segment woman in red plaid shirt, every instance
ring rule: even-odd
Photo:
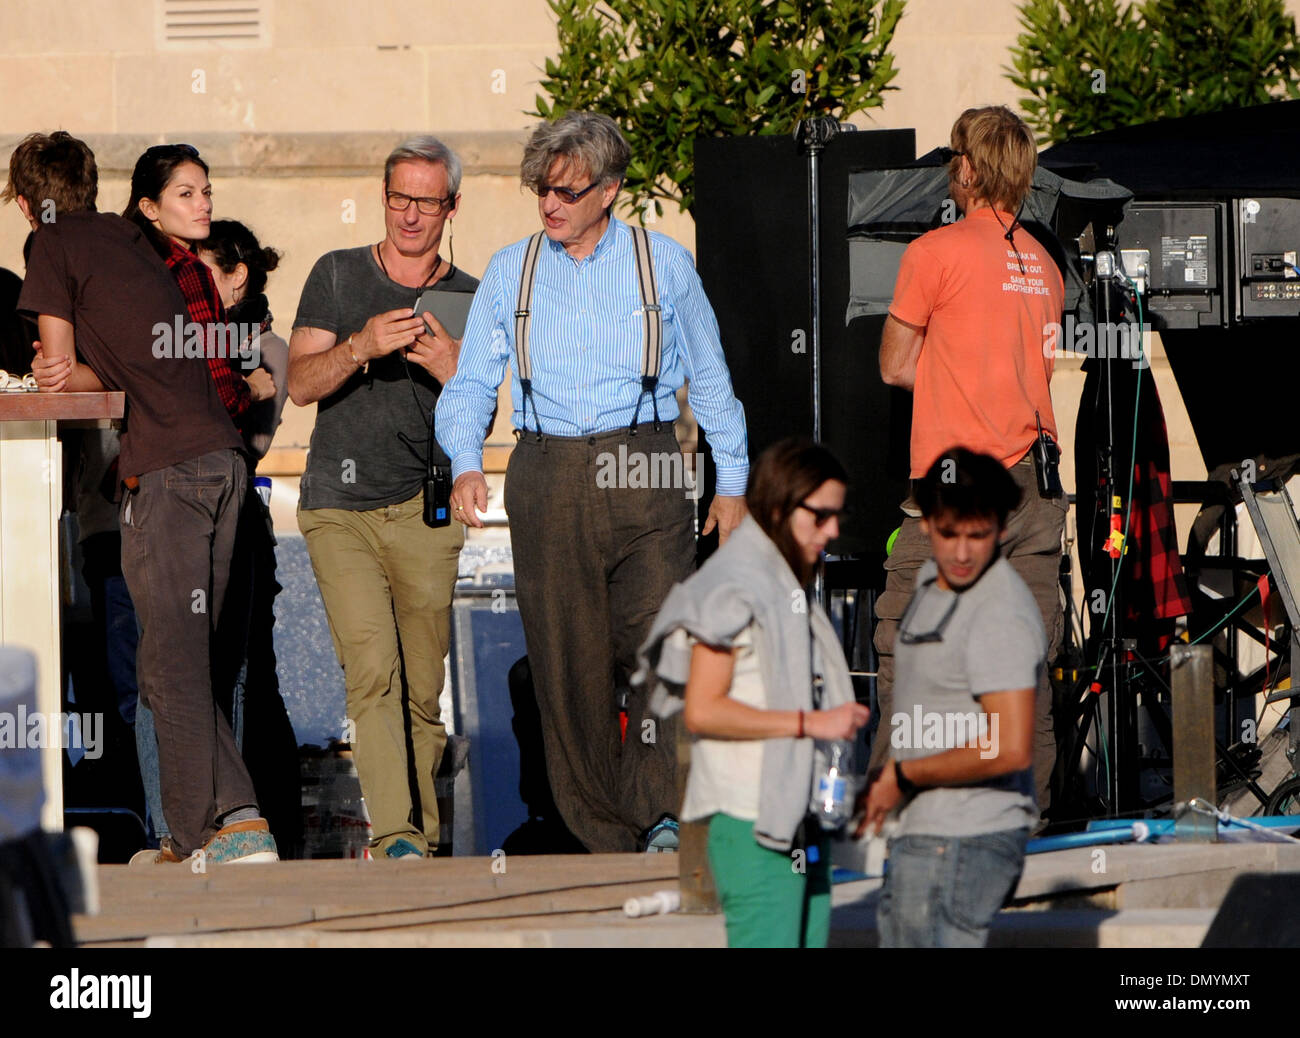
[[[189,321],[206,330],[226,322],[226,313],[210,270],[199,259],[193,246],[209,236],[212,208],[208,166],[191,145],[157,145],[146,150],[135,165],[131,181],[131,197],[122,215],[139,225],[172,272],[186,301]],[[237,426],[252,402],[270,399],[275,395],[275,386],[269,371],[257,367],[246,377],[239,374],[228,357],[208,356],[207,360],[222,401]],[[172,347],[179,352],[180,342]]]
[[[210,269],[199,259],[194,245],[209,238],[212,208],[208,166],[191,145],[179,144],[149,147],[137,161],[131,179],[131,196],[122,216],[135,222],[171,271],[186,302],[188,323],[201,329],[205,345],[212,342],[212,329],[227,322],[226,312]],[[245,656],[247,631],[238,614],[247,614],[245,583],[232,580],[212,642],[216,696],[230,718],[228,703],[238,666]],[[269,372],[259,366],[246,377],[239,372],[232,357],[212,355],[222,351],[206,350],[206,359],[221,400],[237,429],[252,403],[273,398],[277,389]],[[153,713],[142,703],[136,712],[136,741],[153,840],[171,836],[163,811]],[[154,863],[161,860],[154,851],[142,851],[132,859],[132,864]],[[184,344],[175,341],[171,347],[179,357]],[[245,488],[245,501],[253,492]]]

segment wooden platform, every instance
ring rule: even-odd
[[[725,946],[722,917],[678,915],[631,919],[622,912],[625,900],[678,886],[676,855],[594,855],[541,857],[408,859],[403,861],[306,861],[211,868],[206,874],[194,875],[187,864],[146,868],[100,867],[101,914],[75,917],[76,936],[84,946],[318,946],[381,947],[416,946]]]
[[[206,874],[194,874],[188,865],[99,868],[102,913],[74,919],[78,939],[86,947],[725,947],[725,924],[721,915],[674,915],[628,918],[621,907],[628,898],[678,888],[676,855],[620,855],[432,859],[396,861],[303,861],[264,865],[212,867]],[[994,946],[1047,947],[1197,947],[1233,877],[1248,872],[1300,872],[1300,844],[1133,845],[1108,847],[1103,858],[1088,849],[1030,856],[1017,893],[1016,907],[999,914],[990,939]],[[875,910],[881,881],[870,878],[834,885],[831,944],[842,948],[875,946]]]

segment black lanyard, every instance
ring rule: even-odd
[[[819,711],[824,696],[825,684],[824,675],[817,669],[815,659],[816,648],[812,614],[812,609],[816,607],[808,600],[808,596],[805,589],[804,594],[806,610],[808,617],[810,665],[810,671],[813,709]]]
[[[420,294],[435,281],[436,276],[442,265],[441,255],[436,255],[434,265],[429,276],[423,284],[416,289],[416,302],[418,302]],[[382,242],[376,245],[377,260],[386,278],[394,282],[387,270],[382,257]]]
[[[424,462],[427,478],[433,478],[433,446],[435,438],[435,424],[434,411],[430,410],[426,425],[427,436]],[[419,400],[414,380],[410,372],[408,360],[403,350],[402,360],[403,370],[411,389],[412,395],[424,423],[424,408]],[[425,289],[433,283],[442,265],[441,257],[436,255],[436,262],[428,278],[416,291],[416,304]],[[393,281],[387,270],[382,257],[382,242],[375,247],[377,260],[386,278]],[[412,454],[419,458],[418,452],[406,436],[399,432],[398,437]]]

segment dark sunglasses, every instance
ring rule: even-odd
[[[797,507],[812,513],[816,527],[820,529],[833,519],[843,519],[846,513],[846,509],[830,509],[813,507],[804,502],[800,502]]]
[[[930,579],[918,590],[909,604],[899,625],[898,638],[904,644],[909,645],[942,642],[942,634],[952,617],[960,600],[960,595],[954,594],[950,605],[935,628],[930,632],[914,633],[907,630],[907,624],[925,592],[935,581]]]
[[[585,188],[576,192],[569,188],[542,184],[537,185],[533,190],[539,198],[544,199],[549,192],[554,192],[561,202],[567,204],[574,204],[583,197],[598,186],[600,182],[593,182]]]

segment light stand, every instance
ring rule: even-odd
[[[832,117],[822,116],[800,121],[795,130],[796,144],[807,154],[810,243],[810,326],[809,331],[811,362],[812,437],[815,442],[822,442],[820,310],[821,306],[819,156],[829,140],[838,134],[842,128],[838,120]],[[814,582],[814,598],[825,609],[825,582],[822,568],[818,567]]]
[[[1128,546],[1126,538],[1110,557],[1110,582],[1104,607],[1105,623],[1096,642],[1098,665],[1093,691],[1108,691],[1106,724],[1109,731],[1107,786],[1107,800],[1110,816],[1116,817],[1135,804],[1137,788],[1137,728],[1135,711],[1128,695],[1128,655],[1137,645],[1121,636],[1124,600],[1119,575]],[[1117,458],[1115,389],[1111,364],[1120,358],[1112,356],[1111,294],[1122,281],[1113,251],[1099,250],[1093,258],[1095,266],[1096,313],[1100,318],[1096,336],[1099,377],[1098,398],[1105,398],[1106,439],[1099,454],[1100,470],[1099,488],[1104,496],[1099,509],[1094,506],[1093,521],[1104,515],[1109,530],[1125,534],[1124,517],[1130,513],[1129,482],[1119,473]],[[1100,533],[1094,525],[1094,538]],[[1086,550],[1095,549],[1095,541]]]

